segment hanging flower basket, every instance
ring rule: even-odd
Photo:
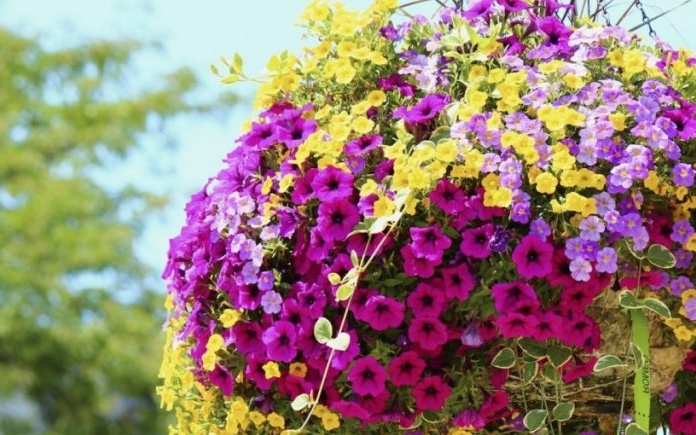
[[[696,433],[696,352],[690,350],[696,335],[696,292],[693,281],[696,138],[696,59],[663,43],[648,42],[622,28],[595,24],[558,1],[482,0],[466,9],[442,8],[433,19],[400,16],[394,0],[378,0],[365,11],[353,12],[338,4],[311,2],[301,19],[316,43],[299,56],[285,53],[271,58],[256,101],[259,111],[226,159],[226,166],[186,205],[187,223],[171,243],[167,268],[169,318],[159,391],[163,405],[177,414],[172,433],[393,433],[446,434],[531,432],[542,433],[615,433],[619,425],[633,435],[665,426],[680,434]],[[239,55],[227,62],[224,83],[247,79]]]

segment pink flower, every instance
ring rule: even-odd
[[[414,316],[419,317],[423,316],[428,317],[437,317],[441,314],[445,307],[446,301],[442,291],[428,283],[422,282],[416,288],[416,290],[410,293],[407,298],[407,305],[412,311]]]
[[[404,315],[404,304],[395,299],[379,295],[374,295],[369,297],[362,314],[365,320],[374,330],[383,331],[389,328],[396,328],[402,323]]]
[[[460,263],[462,264],[440,269],[444,281],[443,286],[447,297],[463,301],[467,300],[471,291],[473,290],[476,285],[476,278],[471,272],[469,266],[465,263]]]
[[[413,395],[415,400],[416,406],[419,411],[432,410],[436,411],[441,409],[451,394],[451,388],[438,376],[427,376],[413,388]]]
[[[280,320],[274,323],[273,326],[264,331],[261,339],[266,347],[267,356],[272,360],[287,363],[291,362],[298,352],[295,345],[296,337],[296,333],[294,325],[291,322]]]
[[[419,317],[413,319],[408,329],[408,338],[413,342],[418,344],[422,349],[429,350],[433,350],[447,342],[448,338],[447,328],[439,319],[432,317]]]
[[[439,264],[441,262],[444,251],[450,247],[452,242],[448,237],[444,235],[438,225],[434,225],[427,227],[411,227],[410,232],[412,240],[411,244],[413,252],[416,257],[428,259]]]
[[[359,395],[369,395],[376,396],[385,390],[385,383],[387,374],[385,370],[374,357],[369,356],[357,360],[348,373],[348,380],[352,383],[354,392]]]
[[[532,235],[528,235],[523,238],[512,254],[512,259],[516,266],[519,275],[525,278],[530,279],[534,277],[543,277],[549,274],[552,270],[553,246]]]
[[[390,382],[396,386],[412,386],[416,384],[426,366],[425,362],[420,358],[416,352],[412,351],[407,351],[392,359],[388,368]]]
[[[670,428],[673,433],[683,435],[696,435],[696,402],[690,402],[681,407],[674,409],[670,416]]]
[[[353,229],[356,224],[361,220],[356,206],[346,200],[340,200],[338,201],[321,203],[318,209],[318,217],[317,222],[323,238],[328,241],[342,241]]]
[[[517,312],[523,311],[529,313],[540,306],[540,302],[533,288],[525,282],[521,281],[514,281],[510,282],[494,284],[491,289],[491,293],[496,310],[500,313]]]
[[[423,278],[429,278],[435,273],[435,264],[431,261],[424,258],[419,258],[414,254],[412,245],[408,244],[403,247],[400,252],[404,262],[404,272],[410,276],[417,276]]]
[[[537,318],[531,315],[524,315],[519,313],[511,312],[502,315],[497,318],[496,321],[501,334],[505,338],[528,337],[532,337],[539,322],[538,322]]]
[[[320,170],[314,177],[311,183],[311,186],[319,200],[323,202],[329,202],[341,200],[351,196],[353,189],[353,175],[333,166],[329,166],[324,169]]]
[[[532,338],[538,341],[541,341],[560,336],[558,335],[562,333],[563,318],[554,312],[547,312],[535,313],[538,322],[532,334]]]
[[[462,211],[466,208],[466,204],[467,198],[463,191],[457,186],[446,179],[442,179],[438,183],[436,187],[429,195],[429,199],[447,214],[455,214]]]
[[[492,224],[486,224],[479,227],[466,230],[462,233],[462,240],[460,244],[460,251],[465,255],[474,258],[480,259],[487,258],[490,254],[489,243],[493,235],[494,227]]]

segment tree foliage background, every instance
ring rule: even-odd
[[[138,189],[138,173],[121,186],[106,186],[97,179],[115,163],[137,152],[147,134],[155,138],[146,142],[160,147],[166,139],[166,120],[182,114],[222,107],[222,101],[204,105],[189,102],[197,81],[189,70],[181,69],[161,78],[159,88],[140,92],[128,84],[133,58],[144,45],[127,40],[91,42],[59,50],[48,50],[39,42],[0,26],[0,148],[0,434],[162,434],[167,426],[154,395],[157,369],[161,354],[162,295],[146,284],[154,273],[136,259],[133,246],[147,214],[163,204],[165,199]]]

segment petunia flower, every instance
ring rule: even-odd
[[[311,187],[320,201],[329,202],[341,200],[350,197],[353,191],[353,183],[354,179],[353,175],[333,166],[329,166],[316,173],[311,183]]]
[[[541,305],[537,295],[533,288],[528,283],[521,281],[511,281],[513,282],[496,283],[491,288],[491,295],[493,299],[496,310],[500,313],[504,313],[518,311],[523,311],[530,312],[537,308]]]
[[[296,337],[296,332],[295,327],[291,322],[280,320],[275,322],[272,326],[264,331],[262,337],[263,344],[266,346],[266,353],[271,360],[288,363],[291,362],[297,353],[297,349],[295,345]]]
[[[553,250],[553,246],[533,235],[529,235],[524,237],[512,253],[512,259],[516,266],[518,274],[523,277],[529,279],[536,277],[543,277],[550,273],[552,266]]]
[[[460,244],[460,251],[465,255],[473,258],[480,259],[487,258],[490,254],[489,242],[493,234],[493,225],[489,223],[476,228],[465,230],[462,234],[462,240]]]
[[[447,298],[463,301],[467,300],[471,291],[476,287],[476,278],[466,263],[461,263],[461,264],[439,269],[443,279],[442,286],[444,289]]]
[[[436,411],[441,409],[451,394],[451,388],[438,376],[427,376],[413,388],[412,394],[415,400],[416,407],[419,411],[432,410]]]
[[[355,393],[362,396],[369,395],[376,396],[385,390],[385,383],[387,376],[386,371],[373,356],[370,356],[358,359],[350,369],[348,375],[348,379],[351,383]]]
[[[412,251],[416,257],[423,258],[434,262],[438,264],[442,261],[443,252],[451,246],[452,242],[450,238],[443,234],[438,224],[436,224],[428,227],[412,227],[410,231]]]
[[[537,318],[532,315],[525,315],[514,312],[508,312],[496,318],[495,322],[499,329],[501,334],[505,338],[532,337],[534,334],[539,322]]]
[[[404,304],[395,299],[381,295],[374,295],[369,297],[362,313],[365,322],[369,324],[371,328],[377,331],[383,331],[392,328],[396,328],[402,323],[404,315]]]
[[[408,328],[408,337],[411,342],[418,344],[422,349],[429,350],[433,350],[446,343],[448,339],[447,327],[438,318],[432,317],[417,317],[412,320]]]
[[[351,203],[345,200],[321,203],[318,209],[318,217],[317,221],[319,229],[323,238],[330,241],[342,241],[352,231],[354,227],[360,220],[357,208]]]
[[[435,187],[429,194],[429,199],[447,214],[455,214],[462,211],[466,208],[466,196],[460,188],[446,179],[441,179]]]
[[[426,366],[425,362],[421,359],[415,351],[406,351],[392,359],[388,367],[389,379],[394,386],[414,386],[418,381]]]
[[[425,96],[417,103],[410,108],[402,106],[395,110],[393,116],[396,119],[402,119],[409,124],[423,124],[438,116],[439,114],[449,102],[451,97],[446,94],[429,94]]]
[[[424,258],[416,256],[413,251],[413,246],[410,244],[403,247],[400,251],[402,257],[404,261],[404,272],[410,276],[417,276],[423,278],[429,278],[435,273],[435,266],[434,262]]]
[[[440,289],[437,289],[429,283],[422,282],[417,285],[416,290],[409,293],[406,301],[407,305],[411,310],[414,316],[421,316],[438,317],[445,308],[446,302],[445,296]]]
[[[344,148],[344,152],[348,155],[353,156],[358,156],[369,152],[379,147],[383,142],[382,136],[374,134],[369,135],[364,135],[352,140],[346,144]]]
[[[687,435],[696,435],[696,402],[689,402],[682,406],[673,410],[669,417],[670,425],[670,431],[676,434]]]

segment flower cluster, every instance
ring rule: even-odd
[[[629,318],[619,310],[647,312],[653,345],[672,349],[678,361],[665,383],[652,385],[667,424],[677,433],[696,433],[696,350],[687,353],[696,336],[696,290],[693,280],[696,138],[696,103],[682,91],[696,86],[696,59],[663,43],[648,45],[622,28],[583,22],[568,26],[559,19],[570,6],[555,1],[481,0],[465,10],[442,9],[433,21],[420,16],[397,21],[394,0],[377,0],[367,11],[353,12],[340,5],[313,0],[301,18],[318,43],[299,58],[287,53],[271,58],[256,104],[261,110],[225,161],[226,165],[186,206],[187,224],[171,243],[167,268],[169,331],[159,390],[164,406],[176,409],[178,423],[171,433],[277,433],[299,427],[346,433],[397,433],[457,433],[536,430],[530,409],[546,403],[547,386],[555,389],[554,412],[543,416],[578,431],[599,430],[600,420],[577,411],[579,424],[565,423],[573,413],[567,406],[582,385],[597,381],[593,372],[609,351],[628,359],[631,329],[609,332]],[[240,60],[229,63],[232,80],[242,77]],[[537,385],[536,391],[519,394],[527,385]]]

